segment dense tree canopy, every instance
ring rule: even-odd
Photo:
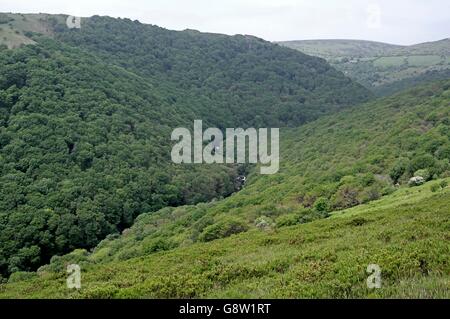
[[[236,177],[243,168],[230,166],[174,166],[170,160],[170,132],[177,127],[191,127],[193,119],[202,119],[206,125],[222,127],[296,125],[371,97],[370,93],[329,66],[325,61],[248,36],[229,36],[199,33],[194,31],[175,32],[129,20],[100,17],[85,19],[81,29],[70,30],[56,18],[46,17],[55,34],[53,38],[28,32],[38,44],[12,50],[0,49],[0,273],[6,274],[20,270],[33,270],[53,256],[78,248],[91,248],[107,235],[129,227],[137,215],[165,207],[196,203],[226,196],[237,190]]]
[[[57,39],[95,53],[111,63],[117,64],[148,79],[171,103],[193,111],[199,118],[210,119],[219,127],[258,126],[270,126],[274,127],[300,124],[337,109],[366,100],[371,96],[369,91],[347,78],[320,58],[312,57],[251,36],[236,35],[232,37],[223,35],[203,33],[191,30],[181,32],[168,30],[155,26],[142,24],[137,21],[96,16],[83,20],[82,29],[70,29],[56,25]]]
[[[39,45],[0,53],[0,175],[0,271],[4,273],[35,268],[53,255],[79,247],[91,247],[108,234],[129,226],[139,213],[156,210],[163,207],[205,201],[228,195],[235,190],[236,168],[223,166],[173,166],[170,161],[170,135],[172,127],[189,125],[189,115],[164,101],[153,87],[137,76],[121,69],[105,65],[100,60],[74,49],[49,41]]]

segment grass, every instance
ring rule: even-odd
[[[402,56],[387,56],[385,57],[381,57],[377,59],[372,64],[376,67],[385,68],[397,66],[400,66],[404,64],[406,60],[406,57]]]
[[[9,17],[11,21],[4,24],[0,24],[0,45],[3,44],[10,48],[17,48],[24,45],[37,43],[29,37],[24,34],[28,31],[49,36],[53,36],[53,31],[48,21],[51,16],[60,22],[64,22],[64,17],[61,15],[37,14],[19,14],[5,13],[4,16]]]
[[[22,45],[30,44],[34,44],[35,42],[21,33],[16,33],[14,29],[13,29],[8,25],[0,25],[1,30],[0,31],[0,44],[4,44],[5,45],[9,48],[16,48]]]
[[[431,189],[431,185],[439,185],[439,181],[433,181],[422,187],[414,187],[416,188],[405,187],[398,190],[392,194],[375,201],[370,202],[365,205],[358,206],[345,210],[332,213],[330,218],[337,218],[355,216],[364,213],[366,214],[372,212],[388,209],[394,209],[401,206],[407,205],[415,205],[421,202],[428,200],[432,194],[427,188]],[[445,192],[449,192],[447,188]]]
[[[420,55],[416,56],[409,56],[408,59],[408,64],[411,66],[431,66],[439,64],[442,60],[441,56],[433,55]]]
[[[252,230],[246,233],[207,243],[198,243],[190,246],[119,262],[100,264],[87,264],[82,267],[82,289],[76,292],[65,287],[66,272],[42,272],[28,279],[4,285],[0,287],[0,298],[218,298],[449,298],[449,249],[450,187],[433,194],[430,189],[432,182],[420,187],[402,190],[379,201],[335,214],[331,218],[307,224],[267,231]],[[366,269],[368,264],[377,264],[381,267],[382,288],[373,290],[366,288]]]

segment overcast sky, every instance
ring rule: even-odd
[[[125,17],[175,30],[194,29],[202,31],[230,34],[250,34],[272,41],[307,39],[364,39],[399,44],[411,44],[437,40],[450,37],[450,0],[146,0],[125,1],[111,0],[42,0],[36,1],[26,0],[0,0],[0,12],[39,13],[62,13],[79,16],[106,15],[114,17]]]

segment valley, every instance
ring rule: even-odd
[[[133,298],[449,298],[450,164],[450,48],[448,39],[411,46],[399,46],[376,42],[349,40],[311,40],[273,43],[254,36],[205,33],[193,30],[175,31],[129,19],[100,16],[81,18],[81,28],[67,28],[65,15],[0,13],[0,298],[79,298],[86,299]],[[73,265],[81,271],[80,287],[67,287],[67,267]],[[379,269],[381,287],[368,287],[369,269]],[[252,141],[259,153],[249,151],[250,162],[238,157],[252,147]],[[238,147],[237,161],[222,156],[224,149],[231,154]],[[247,136],[236,141],[234,128],[242,128]],[[230,133],[234,143],[224,145],[222,132]],[[207,307],[198,310],[212,314]]]

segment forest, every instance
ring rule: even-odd
[[[27,33],[38,44],[0,51],[0,229],[0,273],[6,276],[14,272],[35,270],[56,255],[67,253],[76,248],[92,248],[108,235],[118,233],[130,226],[139,214],[156,211],[164,207],[200,203],[228,196],[240,188],[236,178],[249,168],[241,165],[175,166],[170,159],[170,132],[177,127],[187,127],[195,119],[203,119],[206,124],[220,127],[297,125],[371,98],[371,93],[333,69],[325,61],[252,37],[233,37],[187,31],[175,32],[129,20],[104,17],[91,17],[80,30],[63,27],[54,17],[41,18],[56,30],[54,37]]]
[[[96,16],[83,19],[81,28],[67,29],[64,15],[34,14],[4,14],[0,16],[0,216],[0,298],[373,298],[448,297],[449,255],[448,239],[450,163],[450,84],[447,72],[431,72],[389,83],[381,97],[324,60],[253,36],[204,33],[193,30],[174,31],[128,19]],[[262,164],[175,164],[171,158],[173,129],[191,127],[195,120],[202,120],[204,128],[280,128],[280,158],[278,174],[260,175]],[[383,268],[385,287],[370,292],[365,284],[367,264],[376,262]],[[66,289],[67,266],[77,263],[83,271],[83,289]],[[423,48],[413,47],[410,54],[419,54]]]

